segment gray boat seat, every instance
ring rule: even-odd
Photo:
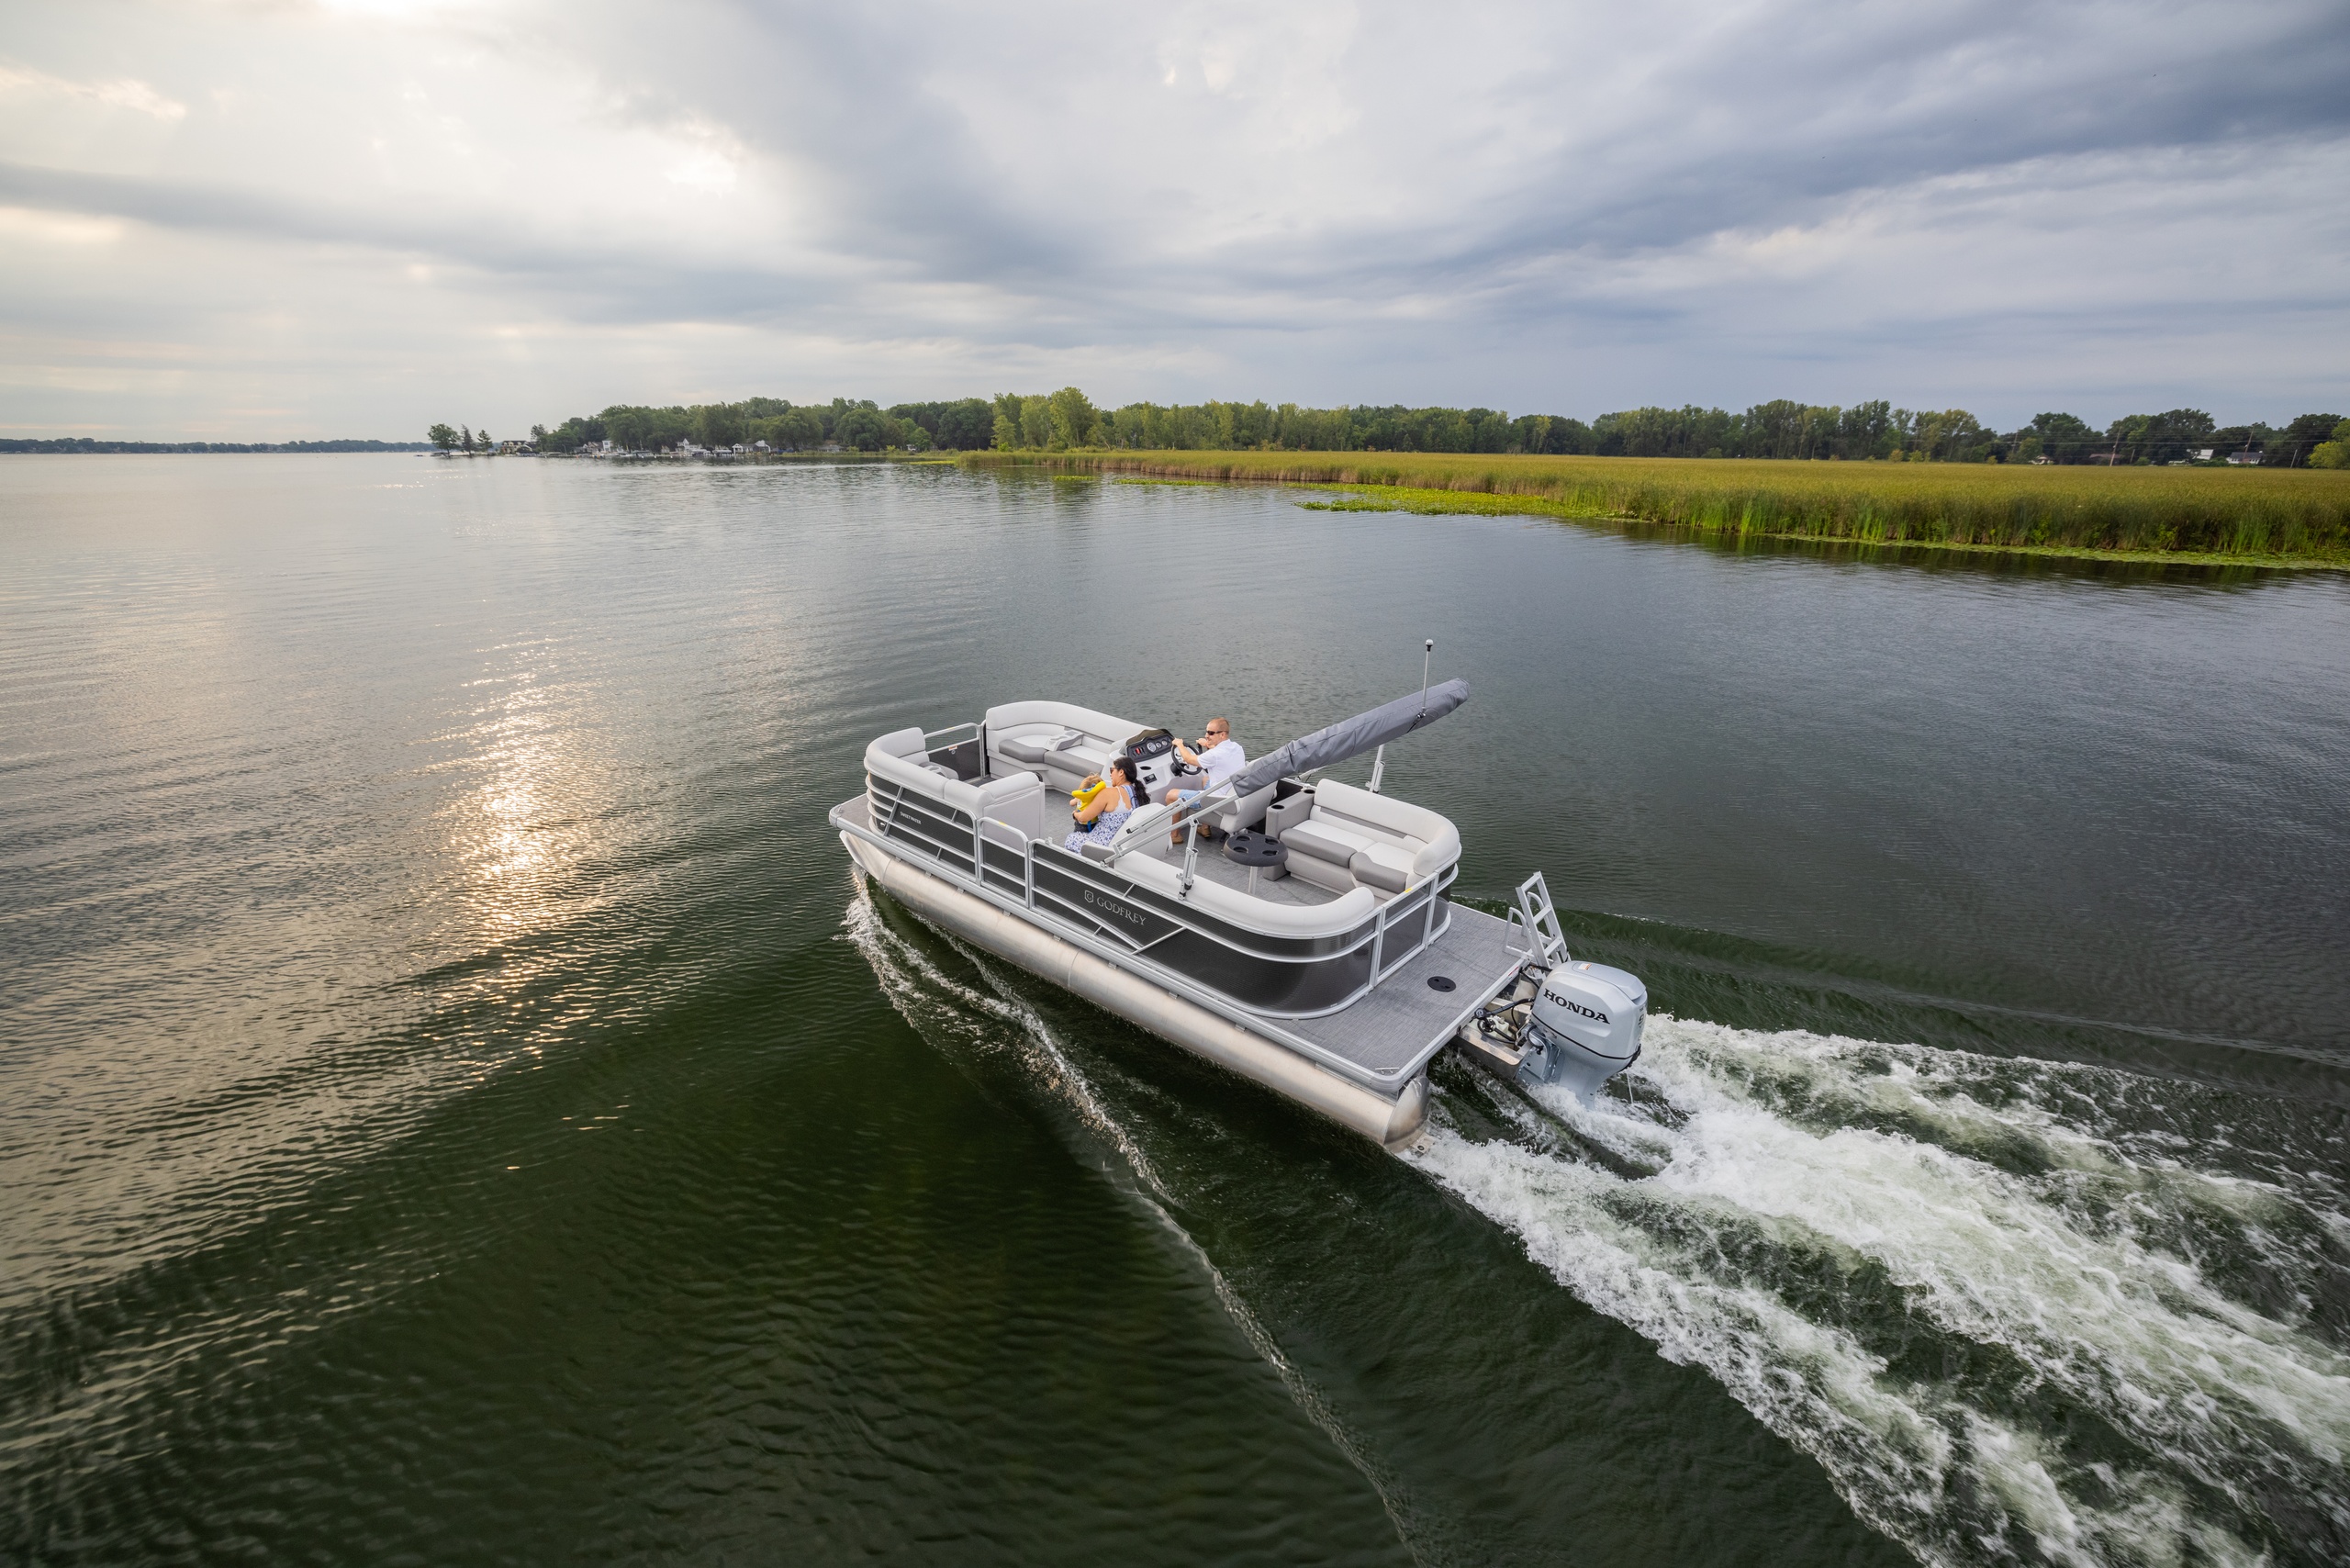
[[[878,738],[866,748],[865,766],[867,774],[964,814],[976,823],[993,818],[1024,838],[1040,837],[1046,829],[1045,785],[1034,772],[1014,771],[975,781],[961,780],[952,769],[928,762],[922,730],[912,728]]]
[[[1024,701],[1000,705],[987,711],[985,721],[990,771],[1011,772],[1024,769],[1037,773],[1049,788],[1067,794],[1090,775],[1105,771],[1111,756],[1121,751],[1124,739],[1144,727],[1128,721],[1072,704],[1049,701]]]
[[[1338,893],[1363,886],[1382,897],[1393,897],[1432,878],[1458,860],[1460,848],[1457,828],[1437,812],[1326,778],[1316,786],[1311,815],[1284,827],[1278,839],[1291,853],[1286,865],[1292,876]]]
[[[1080,745],[1085,739],[1083,733],[1076,729],[1063,728],[1058,734],[1007,736],[999,743],[999,749],[1005,755],[1033,767],[1043,764],[1057,754]]]

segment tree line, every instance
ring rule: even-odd
[[[1775,399],[1736,412],[1710,407],[1643,408],[1604,414],[1595,420],[1472,409],[1350,406],[1322,409],[1258,401],[1100,408],[1074,386],[1054,393],[880,406],[870,400],[795,405],[778,398],[668,408],[620,405],[531,431],[540,451],[568,452],[609,441],[620,451],[659,451],[766,443],[770,451],[1057,451],[1076,449],[1337,451],[1796,459],[2143,465],[2255,459],[2268,465],[2329,465],[2343,450],[2339,414],[2304,414],[2280,428],[2258,422],[2221,427],[2210,414],[2192,408],[2122,417],[2100,431],[2071,413],[2044,412],[2013,431],[1991,430],[1964,409],[1909,410],[1879,399],[1841,408]],[[435,425],[434,442],[455,433]]]
[[[166,442],[77,438],[0,439],[0,454],[188,454],[410,452],[425,450],[424,442],[391,442],[356,438],[256,443],[197,442]]]

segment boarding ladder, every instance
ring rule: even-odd
[[[1508,913],[1504,942],[1510,952],[1539,960],[1550,969],[1568,960],[1568,950],[1544,876],[1538,870],[1517,886],[1515,905]],[[1522,929],[1526,944],[1522,948],[1511,938]]]

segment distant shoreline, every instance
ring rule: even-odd
[[[353,439],[244,443],[196,442],[166,442],[98,440],[94,438],[0,438],[0,454],[68,455],[98,454],[275,454],[304,453],[410,453],[432,450],[427,442],[395,442]]]

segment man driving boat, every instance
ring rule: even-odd
[[[1199,789],[1170,788],[1161,799],[1164,803],[1173,804],[1196,799],[1202,794],[1213,790],[1246,767],[1247,759],[1241,745],[1232,738],[1228,719],[1218,717],[1209,720],[1195,748],[1177,739],[1174,744],[1175,752],[1183,764],[1200,770],[1203,777]],[[1181,845],[1181,832],[1170,834],[1170,843]],[[1211,832],[1203,824],[1203,836]]]

